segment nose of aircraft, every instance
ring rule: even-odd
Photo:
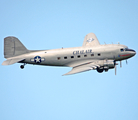
[[[134,55],[136,55],[136,51],[134,51]]]
[[[132,55],[132,56],[136,55],[136,51],[131,49],[130,50],[130,51]]]
[[[132,49],[126,49],[126,51],[128,51],[133,57],[136,53],[136,51]]]

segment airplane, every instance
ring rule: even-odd
[[[22,70],[26,64],[53,66],[72,67],[72,70],[64,75],[69,75],[87,71],[92,70],[97,70],[97,72],[102,73],[103,71],[107,72],[110,68],[111,69],[115,68],[115,76],[116,74],[116,65],[118,65],[117,61],[120,61],[120,67],[122,66],[121,62],[122,60],[126,60],[132,57],[136,54],[136,51],[128,48],[127,46],[119,44],[105,44],[101,45],[98,40],[95,34],[94,33],[90,33],[85,36],[83,44],[81,47],[65,48],[56,49],[48,50],[29,50],[20,42],[18,38],[11,36],[4,38],[4,56],[7,60],[2,63],[2,65],[10,65],[16,63],[24,63],[20,67]]]

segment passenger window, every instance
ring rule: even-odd
[[[80,55],[76,56],[79,58],[80,58]]]
[[[91,54],[91,56],[94,56],[94,54]]]
[[[57,60],[60,60],[62,58],[58,57],[57,56]]]
[[[101,56],[100,52],[99,54],[98,52],[98,56]]]
[[[67,59],[67,57],[64,57],[64,59]]]
[[[87,57],[87,55],[84,55],[84,57]]]
[[[74,58],[74,56],[71,56],[71,58]]]
[[[121,52],[125,51],[123,50],[125,49],[120,49]]]

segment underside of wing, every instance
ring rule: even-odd
[[[1,64],[3,65],[9,65],[22,61],[26,59],[24,58],[17,58],[13,59],[8,59]]]
[[[100,45],[100,44],[95,34],[94,33],[90,33],[86,35],[84,39],[83,46],[83,47],[88,46],[96,46]]]
[[[76,68],[74,68],[69,72],[63,75],[69,75],[78,73],[88,71],[92,69],[89,67],[81,67],[83,68],[78,67]]]
[[[89,63],[91,62],[88,63],[79,65],[80,66],[73,67],[71,71],[63,75],[69,75],[78,73],[88,71],[90,70],[94,70],[98,67],[100,66],[98,65],[93,62]]]

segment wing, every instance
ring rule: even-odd
[[[73,67],[71,71],[63,75],[69,75],[78,73],[87,71],[91,70],[95,70],[97,67],[101,67],[99,65],[94,62],[86,62],[88,63],[82,64],[78,66]]]
[[[90,33],[86,35],[84,39],[83,46],[83,47],[88,46],[96,46],[100,45],[100,44],[95,34],[94,33]]]
[[[17,58],[13,59],[9,59],[3,62],[2,65],[9,65],[22,61],[26,59],[24,58]]]

